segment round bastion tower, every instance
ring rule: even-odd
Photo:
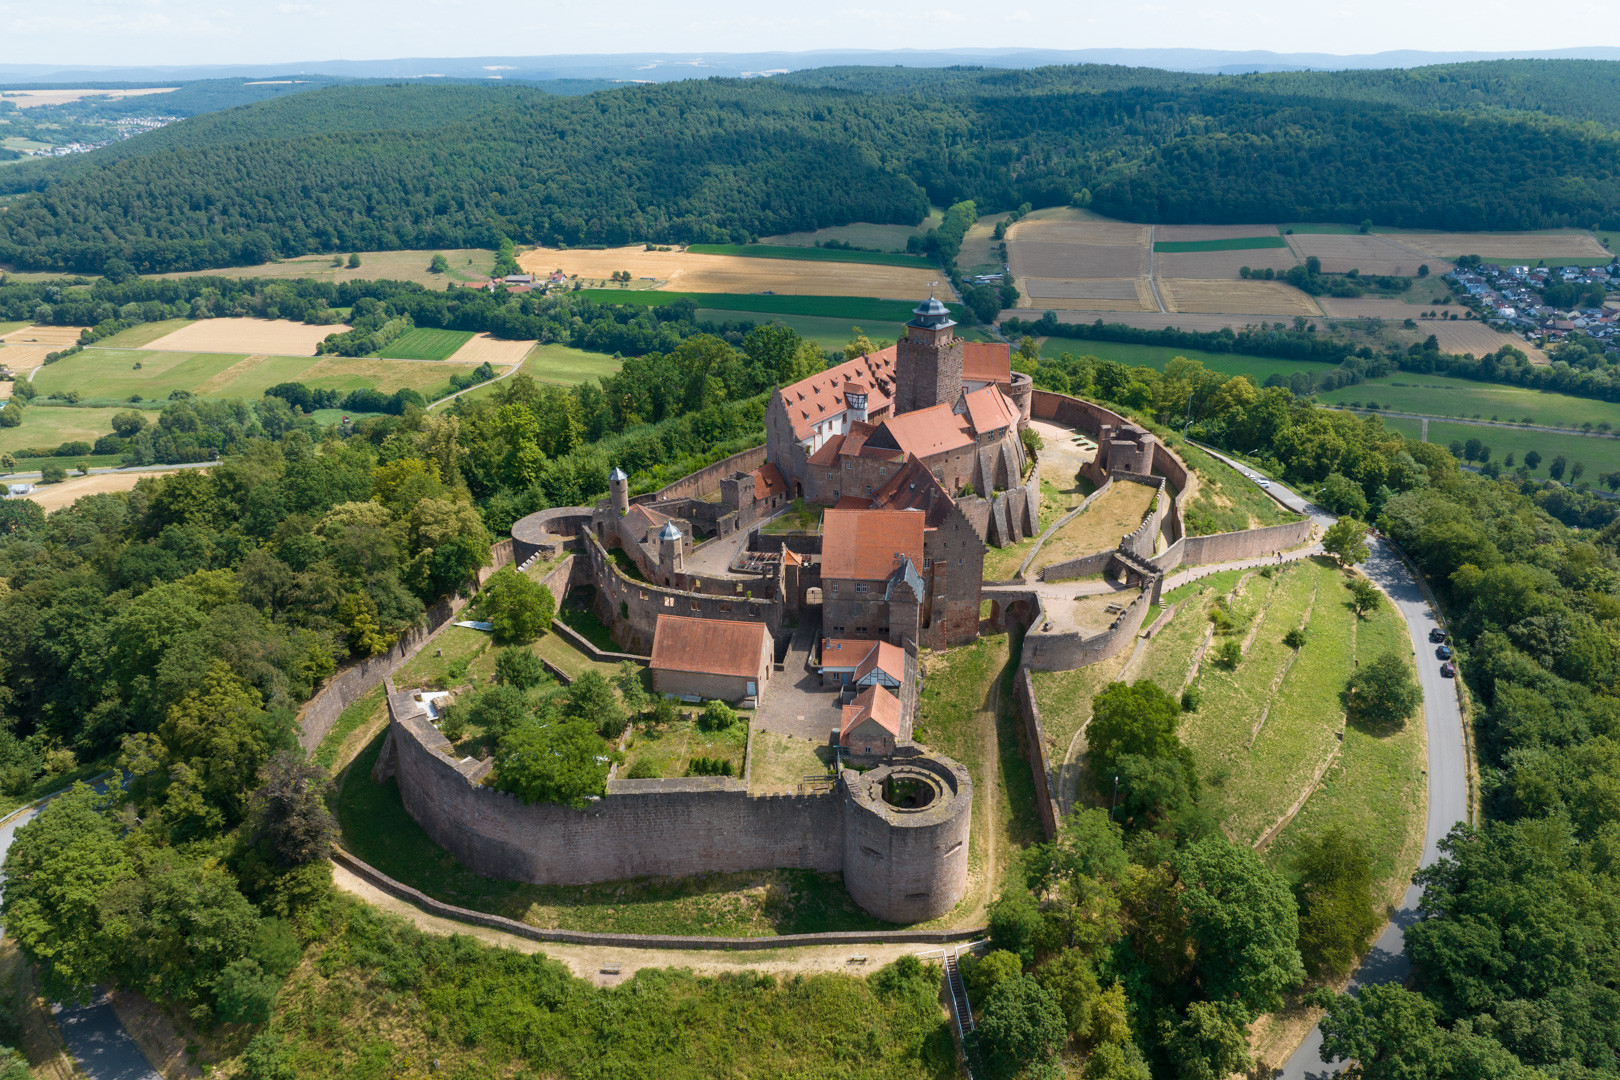
[[[624,517],[629,511],[628,475],[621,468],[615,467],[609,475],[610,501],[615,518]]]
[[[848,769],[841,774],[844,799],[843,822],[843,871],[845,888],[865,911],[890,922],[911,923],[937,918],[951,911],[966,893],[973,782],[965,766],[937,754],[899,758],[862,774]]]

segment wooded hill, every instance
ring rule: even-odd
[[[983,211],[1084,201],[1111,217],[1160,222],[1333,221],[1453,229],[1620,225],[1620,147],[1611,66],[1594,61],[1497,62],[1420,70],[1215,77],[1100,66],[1032,70],[832,69],[767,80],[712,80],[626,88],[567,98],[523,86],[339,86],[199,116],[95,153],[10,171],[4,182],[17,197],[0,217],[0,262],[25,268],[93,271],[114,256],[150,272],[252,263],[314,251],[493,246],[500,235],[530,243],[616,245],[644,240],[726,242],[856,221],[916,224],[928,207],[972,197]]]

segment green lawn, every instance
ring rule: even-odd
[[[921,256],[884,252],[860,251],[785,245],[751,244],[747,245],[691,244],[686,250],[692,253],[807,261],[817,261],[889,265],[925,269],[933,269],[935,264]]]
[[[774,315],[804,315],[853,320],[863,325],[886,322],[903,323],[909,320],[916,305],[912,302],[859,297],[680,292],[668,291],[625,291],[609,289],[586,289],[580,291],[591,299],[604,304],[625,304],[652,307],[662,306],[683,299],[690,299],[700,307]],[[961,319],[961,305],[947,304],[956,318]]]
[[[673,778],[687,776],[692,759],[702,757],[730,761],[734,776],[740,777],[743,771],[748,729],[751,713],[742,712],[738,723],[723,731],[707,732],[700,730],[694,720],[683,719],[666,726],[651,726],[638,722],[632,734],[625,761],[617,775],[626,778],[648,772],[656,777]],[[682,713],[695,713],[695,708],[683,708]]]
[[[375,356],[393,359],[436,361],[446,360],[474,336],[473,332],[423,328],[417,328],[409,331],[382,348]]]
[[[1548,467],[1556,456],[1564,455],[1570,464],[1582,461],[1587,469],[1582,479],[1598,486],[1598,474],[1620,470],[1620,439],[1547,432],[1444,421],[1430,421],[1428,428],[1428,441],[1446,447],[1452,442],[1478,438],[1492,451],[1491,460],[1501,462],[1509,452],[1514,455],[1515,468],[1522,463],[1525,453],[1533,449],[1544,456],[1540,466],[1532,475],[1539,479],[1548,479]],[[1383,419],[1387,427],[1414,439],[1419,437],[1421,420],[1393,417]]]
[[[109,337],[98,341],[95,345],[105,348],[140,348],[170,333],[192,324],[196,320],[186,319],[172,319],[138,324]]]
[[[94,442],[98,437],[112,433],[111,417],[122,409],[116,408],[84,408],[50,407],[41,404],[26,407],[21,424],[15,427],[0,428],[0,452],[9,452],[21,458],[27,449],[51,450],[63,442],[76,441]],[[54,459],[67,464],[77,464],[76,459]]]
[[[621,360],[606,354],[582,350],[559,344],[543,344],[535,347],[525,359],[521,372],[541,381],[573,385],[603,376],[616,374],[621,366]]]
[[[1606,421],[1620,429],[1620,404],[1515,386],[1500,385],[1437,375],[1422,375],[1401,372],[1316,396],[1324,404],[1353,404],[1359,407],[1373,401],[1383,409],[1467,419],[1496,419],[1513,423],[1531,416],[1536,424],[1577,428],[1584,422],[1595,424]]]
[[[1153,250],[1158,253],[1183,253],[1282,248],[1288,247],[1287,242],[1280,236],[1273,235],[1264,236],[1226,238],[1197,241],[1156,241]]]

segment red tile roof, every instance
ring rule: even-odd
[[[1017,411],[997,386],[989,386],[965,395],[968,416],[976,433],[982,434],[1016,424],[1018,416]]]
[[[763,500],[786,493],[787,488],[785,481],[776,465],[772,463],[767,463],[753,472],[754,484],[754,499]]]
[[[942,403],[925,409],[917,410],[886,419],[881,426],[887,431],[891,442],[902,452],[925,458],[974,444],[975,437],[968,418],[954,413],[951,404]]]
[[[857,682],[876,668],[900,681],[904,680],[904,650],[899,646],[880,641],[870,650],[857,669],[855,676]]]
[[[777,393],[787,412],[796,438],[804,441],[813,437],[815,425],[845,410],[844,391],[847,380],[855,379],[868,387],[868,413],[890,406],[897,349],[893,346],[840,364],[782,388]]]
[[[902,711],[898,698],[883,687],[872,686],[858,695],[852,705],[844,707],[841,719],[840,734],[841,742],[859,725],[869,719],[875,722],[898,740],[900,734]]]
[[[758,679],[769,633],[763,623],[757,623],[658,615],[650,664],[651,669],[691,672]]]
[[[1010,384],[1011,379],[1010,356],[1011,346],[1005,343],[987,342],[964,342],[963,375],[965,380],[977,382]]]
[[[927,528],[937,528],[955,502],[938,480],[915,455],[910,455],[905,466],[888,479],[873,493],[870,503],[876,509],[921,510],[927,514]]]
[[[670,516],[642,504],[636,504],[631,506],[625,517],[630,520],[635,535],[642,535],[654,528],[658,528],[671,520]]]
[[[841,434],[835,434],[828,437],[826,441],[812,454],[807,459],[807,464],[818,467],[837,465],[845,437]]]
[[[822,579],[885,580],[908,558],[919,570],[923,563],[923,538],[926,515],[916,511],[894,510],[832,510],[825,511],[823,521]]]

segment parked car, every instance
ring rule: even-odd
[[[1441,675],[1446,678],[1453,678],[1455,675],[1455,667],[1451,662],[1443,663],[1440,669]]]
[[[1443,660],[1449,660],[1451,657],[1451,651],[1448,645],[1441,644],[1436,650],[1436,657]]]
[[[1442,643],[1446,641],[1448,635],[1446,631],[1439,627],[1431,628],[1429,635],[1429,639],[1431,643]]]

